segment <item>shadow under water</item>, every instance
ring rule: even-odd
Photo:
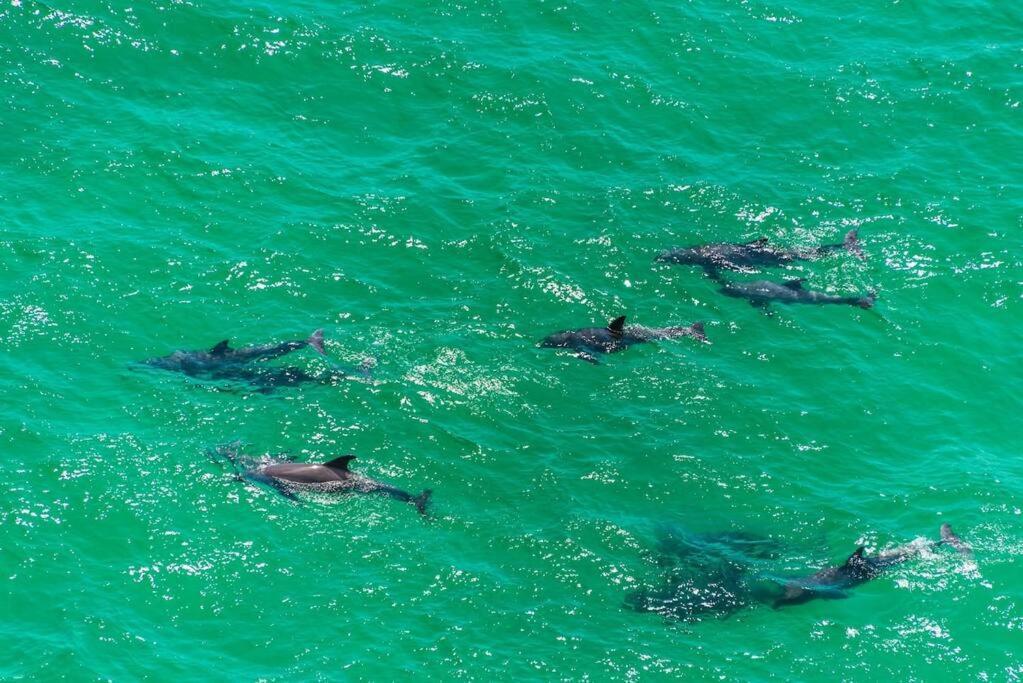
[[[676,528],[666,528],[661,531],[657,546],[659,566],[664,569],[658,584],[637,589],[626,597],[626,605],[636,611],[657,613],[671,620],[693,622],[708,617],[726,617],[737,611],[767,598],[760,579],[767,568],[767,563],[778,558],[776,542],[769,538],[744,532],[692,533]]]

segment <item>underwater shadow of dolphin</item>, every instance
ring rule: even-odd
[[[658,563],[663,572],[657,585],[641,587],[625,596],[625,606],[635,611],[657,613],[669,621],[697,623],[708,617],[725,618],[757,602],[748,584],[749,576],[777,557],[777,543],[771,539],[745,532],[693,533],[673,528],[663,530],[657,545]]]

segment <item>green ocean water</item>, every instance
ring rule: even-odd
[[[1023,304],[1023,4],[990,0],[629,2],[251,2],[2,2],[0,21],[0,423],[4,484],[0,500],[0,678],[7,680],[822,680],[1014,681],[1023,677],[1023,466],[1020,435]],[[740,532],[771,540],[777,575],[808,574],[866,544],[871,554],[920,537],[932,538],[947,521],[976,549],[973,564],[942,548],[835,599],[675,619],[628,608],[631,593],[664,585],[660,534]],[[761,238],[799,248],[834,242],[857,227],[868,259],[839,255],[761,274],[835,292],[878,291],[876,308],[779,306],[772,316],[721,294],[699,270],[652,262],[667,246]],[[133,362],[178,350],[303,338],[320,326],[336,363],[376,362],[372,378],[260,392],[134,367]],[[305,461],[357,453],[357,470],[413,491],[433,488],[432,520],[395,501],[364,496],[296,503],[235,478],[205,450],[237,439],[253,454],[288,452]],[[706,322],[710,346],[683,339],[633,347],[594,366],[535,344],[554,330],[603,324],[619,314],[646,326]],[[322,373],[327,362],[306,350],[275,363]]]

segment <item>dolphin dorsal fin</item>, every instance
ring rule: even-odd
[[[788,288],[794,290],[799,290],[803,289],[804,278],[798,278],[784,282],[783,285]]]
[[[229,350],[229,340],[222,340],[215,345],[211,350],[210,353],[214,355],[221,355],[225,353]]]
[[[614,319],[608,324],[607,329],[613,333],[618,334],[622,334],[626,318],[626,316],[621,316]]]
[[[768,237],[761,237],[746,243],[747,246],[767,246],[769,239]]]
[[[845,565],[854,565],[860,563],[863,559],[863,554],[865,550],[865,546],[860,546],[846,559]]]
[[[349,471],[349,462],[357,458],[355,455],[344,455],[322,464],[327,467],[337,470],[344,471]]]

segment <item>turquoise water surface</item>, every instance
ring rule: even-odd
[[[1023,307],[1023,4],[980,0],[597,2],[141,2],[3,0],[0,11],[0,437],[4,459],[0,546],[0,678],[32,680],[828,680],[1013,681],[1023,678],[1023,465],[1020,434]],[[773,316],[721,293],[699,269],[653,262],[667,246],[761,238],[799,249],[836,241],[856,227],[868,258],[842,254],[734,279],[806,277],[806,286],[838,293],[878,292],[875,308],[776,306]],[[839,563],[860,544],[871,554],[936,534],[947,521],[975,548],[972,560],[940,547],[838,598],[778,609],[745,593],[727,610],[711,585],[728,572],[692,558],[671,539],[753,539],[758,557],[731,556],[753,582],[770,583]],[[292,500],[237,478],[206,450],[238,439],[252,455],[287,453],[310,462],[357,453],[356,470],[412,491],[434,490],[429,520],[401,502],[366,496]],[[372,376],[258,392],[240,382],[208,382],[135,364],[177,350],[303,339],[323,327],[330,362],[305,349],[273,363],[319,374],[372,359]],[[637,346],[592,365],[535,344],[552,331],[603,324],[617,315],[650,327],[705,322],[709,346],[687,338]],[[683,606],[663,613],[636,610],[636,596],[676,590]]]

